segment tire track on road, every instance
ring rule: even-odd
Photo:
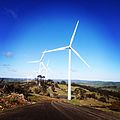
[[[75,120],[63,111],[57,106],[53,103],[55,102],[51,102],[51,105],[60,112],[70,120]]]
[[[71,113],[76,114],[76,117],[77,115],[79,119],[80,117],[80,116],[86,119],[84,119],[85,120],[88,119],[89,117],[89,120],[120,120],[120,119],[111,115],[109,115],[106,113],[104,113],[101,111],[90,108],[82,107],[73,105],[66,103],[58,102],[54,102],[55,105],[64,110],[64,113],[65,111],[67,115],[67,111],[69,114],[72,110],[73,112]],[[86,118],[86,116],[88,117]]]

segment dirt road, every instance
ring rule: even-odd
[[[119,116],[118,118],[100,111],[92,109],[93,108],[81,107],[75,106],[73,105],[60,102],[48,102],[46,101],[41,103],[29,106],[28,106],[15,110],[3,113],[0,114],[0,120],[120,120]]]

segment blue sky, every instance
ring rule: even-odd
[[[0,76],[3,77],[29,77],[27,76],[35,77],[36,73],[38,70],[38,64],[28,64],[27,61],[35,60],[39,60],[41,56],[42,51],[56,48],[65,46],[69,44],[74,28],[78,19],[80,22],[72,45],[77,51],[87,62],[91,67],[89,70],[73,53],[72,56],[72,79],[102,80],[107,80],[120,81],[120,6],[120,2],[117,0],[83,0],[60,0],[31,0],[27,1],[21,0],[0,0]],[[45,65],[49,59],[49,67],[52,72],[47,74],[49,78],[67,79],[68,57],[68,51],[61,51],[57,52],[46,54],[44,59]]]

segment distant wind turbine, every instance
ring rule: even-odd
[[[48,72],[47,68],[49,63],[48,62],[46,66],[43,61],[43,60],[45,53],[43,52],[41,57],[40,60],[34,61],[30,61],[27,63],[39,63],[39,76],[41,74],[40,71],[41,73],[41,68],[44,68],[46,72],[45,75],[47,79],[47,72]]]
[[[82,62],[89,68],[90,67],[84,59],[80,56],[76,50],[72,48],[72,45],[76,31],[79,23],[79,20],[78,20],[73,33],[71,38],[70,43],[68,46],[58,48],[51,50],[44,51],[43,53],[48,53],[58,51],[64,50],[68,49],[69,53],[67,54],[69,54],[68,65],[68,100],[71,100],[71,52],[72,50],[74,54],[78,56],[79,60],[80,58]]]
[[[44,53],[42,53],[42,55],[40,59],[41,60],[33,61],[28,61],[28,63],[39,63],[39,68],[38,73],[40,74],[41,65],[44,69],[45,67],[45,66],[43,62]]]

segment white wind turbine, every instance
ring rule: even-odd
[[[76,50],[72,48],[72,45],[75,34],[79,23],[79,20],[78,20],[73,33],[71,38],[70,43],[68,46],[58,48],[51,50],[44,51],[43,53],[48,53],[58,51],[64,50],[68,49],[69,53],[68,66],[68,100],[71,100],[71,51],[72,51],[80,58],[78,59],[82,59],[80,60],[85,64],[86,64],[87,67],[90,67],[84,59],[80,56]]]
[[[41,57],[40,60],[34,61],[30,61],[27,63],[39,63],[39,67],[38,70],[39,68],[38,72],[40,76],[41,72],[42,69],[41,68],[45,69],[45,73],[46,71],[45,75],[47,79],[47,73],[48,69],[47,71],[48,64],[48,62],[46,66],[43,61],[43,60],[45,53],[43,52]]]
[[[39,63],[39,67],[38,70],[39,68],[38,73],[40,75],[44,69],[45,71],[45,76],[47,80],[48,75],[47,77],[48,73],[48,69],[50,71],[48,66],[49,64],[49,60],[46,65],[44,64],[43,60],[45,53],[43,52],[41,57],[40,60],[34,61],[30,61],[27,63]]]
[[[42,71],[44,73],[45,71],[45,74],[44,74],[47,81],[48,77],[48,71],[50,71],[48,66],[49,64],[49,60],[46,65],[42,62],[44,61],[42,61],[40,66],[39,67],[39,72],[40,70],[42,74]],[[39,60],[39,62],[40,62],[40,61]],[[42,66],[42,67],[41,68],[41,66]],[[42,68],[43,68],[43,69],[42,70]],[[39,73],[40,75],[40,72]]]

